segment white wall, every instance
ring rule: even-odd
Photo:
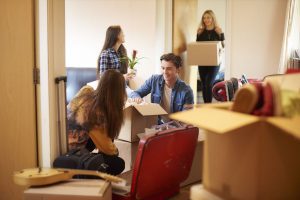
[[[66,67],[96,67],[96,62],[104,41],[106,28],[110,25],[117,24],[121,25],[124,30],[126,42],[125,45],[130,54],[133,48],[139,51],[139,56],[147,57],[147,59],[143,59],[138,67],[138,75],[135,80],[135,85],[139,85],[152,74],[159,72],[159,55],[171,49],[170,42],[165,40],[171,40],[171,33],[163,29],[170,29],[171,17],[166,16],[165,11],[170,12],[170,1],[155,0],[66,0]],[[225,19],[224,14],[216,5],[222,4],[222,9],[225,1],[227,6],[226,15],[226,27],[221,27],[224,29],[226,40],[226,77],[239,77],[243,74],[250,78],[261,78],[268,74],[277,73],[283,34],[285,12],[287,0],[215,0],[211,2],[204,0],[199,0],[198,15],[200,16],[203,10],[214,5],[212,9],[216,10],[216,14],[220,23],[223,24]],[[201,4],[205,6],[202,9]],[[162,44],[164,40],[166,44]]]
[[[227,39],[226,22],[226,8],[227,0],[198,0],[198,5],[197,20],[198,18],[197,25],[197,29],[202,19],[201,18],[205,10],[213,10],[214,14],[215,13],[218,23],[225,35],[225,43],[226,45]],[[220,70],[224,70],[226,64],[225,55],[221,63]],[[193,41],[195,41],[196,37],[196,33],[195,35],[195,38],[194,36]],[[196,30],[195,29],[195,34],[196,32]]]
[[[160,9],[159,12],[163,12],[167,1],[157,0],[70,0],[66,0],[66,67],[97,67],[97,59],[103,45],[105,37],[105,33],[108,26],[113,25],[120,25],[124,31],[126,43],[124,44],[127,49],[129,55],[131,55],[133,49],[138,50],[138,57],[147,57],[139,61],[141,63],[137,66],[138,74],[133,85],[139,84],[153,73],[159,72],[159,55],[164,52],[164,45],[161,44],[161,38],[165,39],[165,31],[166,23],[162,23],[157,18],[165,18],[164,14],[157,15],[157,9]],[[160,25],[165,27],[157,27]],[[157,41],[160,41],[159,45]]]
[[[229,11],[231,21],[230,22],[230,30],[227,29],[227,39],[229,36],[231,41],[230,45],[229,54],[230,63],[226,66],[231,68],[227,77],[239,77],[243,74],[250,78],[262,78],[267,75],[277,73],[280,57],[281,46],[283,37],[284,21],[287,0],[230,0],[230,4],[227,11]]]

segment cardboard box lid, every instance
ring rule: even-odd
[[[269,123],[286,132],[289,133],[298,139],[300,139],[300,116],[296,116],[298,117],[291,118],[273,117],[267,118],[267,120]]]
[[[134,107],[141,115],[146,116],[158,115],[162,115],[169,114],[158,104],[153,103],[141,104],[129,104],[127,102],[124,109],[126,109],[130,107]]]
[[[257,117],[229,111],[222,109],[215,108],[211,107],[205,107],[197,108],[188,111],[175,113],[170,115],[170,118],[194,125],[207,130],[215,132],[221,134],[231,131],[238,128],[242,126],[248,125],[258,121],[259,120]]]
[[[224,134],[231,131],[250,124],[261,121],[264,121],[271,124],[287,133],[292,135],[299,139],[300,139],[300,117],[296,117],[292,119],[291,118],[277,117],[256,117],[258,116],[244,114],[230,111],[225,109],[215,108],[211,106],[207,107],[203,107],[197,108],[188,111],[175,113],[170,115],[170,118],[194,125],[204,129],[210,131],[221,134]]]

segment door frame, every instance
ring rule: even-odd
[[[35,0],[36,6],[36,55],[36,67],[40,69],[40,83],[37,87],[37,107],[38,137],[39,167],[50,167],[54,159],[58,154],[58,139],[57,135],[58,131],[57,112],[57,100],[55,82],[55,77],[66,75],[65,60],[65,0]]]

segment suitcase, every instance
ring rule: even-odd
[[[58,151],[59,155],[62,155],[68,152],[68,144],[67,127],[67,123],[66,104],[66,87],[67,77],[65,76],[60,76],[55,78],[56,89],[57,97],[57,114],[58,114],[57,118],[58,132],[57,130],[58,146]]]
[[[122,177],[127,179],[127,185],[123,186],[113,185],[113,200],[124,200],[145,199],[162,200],[167,199],[176,194],[179,193],[180,185],[182,182],[188,178],[192,164],[197,143],[199,130],[197,127],[186,127],[184,128],[180,128],[170,129],[153,134],[146,135],[140,140],[133,170],[120,175]]]

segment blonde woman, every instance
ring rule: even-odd
[[[222,44],[224,48],[224,34],[221,29],[217,22],[216,16],[212,10],[206,10],[203,14],[201,20],[197,33],[197,36],[196,41],[222,41]],[[198,66],[198,69],[200,77],[202,84],[202,90],[204,103],[211,103],[212,101],[212,87],[217,74],[220,68],[220,66]]]

